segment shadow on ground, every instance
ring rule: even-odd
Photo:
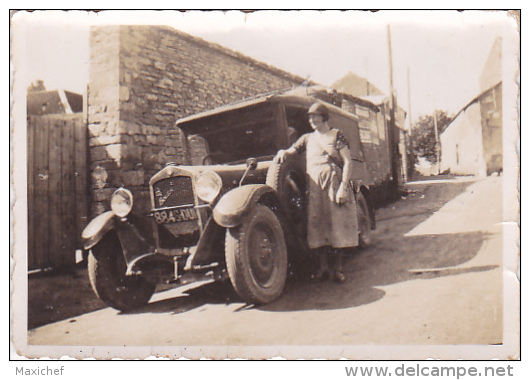
[[[341,309],[355,307],[368,304],[379,300],[384,297],[386,293],[381,287],[411,280],[426,279],[457,275],[466,273],[493,270],[497,266],[478,266],[466,268],[450,268],[462,264],[474,258],[487,237],[481,232],[444,235],[432,235],[404,238],[403,245],[413,248],[408,252],[403,252],[396,245],[384,247],[376,245],[370,249],[354,253],[345,257],[344,270],[347,276],[347,281],[343,284],[336,284],[332,282],[325,282],[314,284],[295,282],[290,283],[282,298],[271,304],[260,307],[260,310],[274,311],[321,310]]]
[[[40,326],[76,316],[107,307],[104,303],[96,297],[89,282],[86,268],[78,268],[74,273],[53,273],[42,275],[33,276],[28,279],[28,329],[36,328]]]
[[[158,301],[153,301],[143,307],[127,312],[121,312],[120,314],[164,313],[177,314],[183,313],[200,307],[207,304],[222,304],[226,305],[243,302],[234,290],[229,280],[210,283],[195,288],[180,292],[178,289],[174,289],[178,294],[177,296],[163,299]]]

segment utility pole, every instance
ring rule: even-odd
[[[395,112],[397,105],[393,81],[393,72],[392,53],[391,40],[390,25],[387,23],[387,37],[388,45],[389,67],[390,89],[391,100],[390,109],[389,138],[391,169],[391,190],[394,196],[398,196],[398,163],[399,159],[398,142],[399,136],[396,137],[396,123]]]
[[[407,76],[408,96],[408,115],[409,113],[408,124],[409,128],[408,129],[410,133],[412,130],[412,121],[411,116],[412,118],[411,107],[411,100],[410,81],[410,67],[408,67],[407,70]]]
[[[433,115],[434,123],[435,145],[436,168],[436,174],[439,175],[440,173],[440,161],[441,157],[440,156],[441,150],[441,146],[439,138],[439,135],[437,123],[436,106]]]
[[[407,67],[407,86],[408,108],[408,126],[404,133],[404,141],[405,149],[403,161],[404,161],[404,182],[408,182],[409,178],[408,177],[408,163],[409,155],[408,157],[410,146],[410,134],[412,131],[412,122],[411,101],[410,78],[410,67]]]

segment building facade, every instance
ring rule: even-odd
[[[440,135],[442,151],[441,166],[441,171],[448,171],[453,174],[462,175],[486,176],[496,172],[501,172],[503,165],[502,124],[502,41],[499,37],[494,43],[479,79],[481,93],[462,109]]]

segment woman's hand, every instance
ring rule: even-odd
[[[288,152],[287,151],[282,149],[283,150],[279,150],[273,160],[275,164],[276,163],[278,164],[284,162],[285,158],[288,154]]]
[[[348,184],[346,184],[342,182],[340,185],[336,195],[336,204],[341,205],[348,202],[349,200]]]

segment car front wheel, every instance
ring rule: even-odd
[[[258,205],[243,225],[226,230],[225,251],[227,268],[231,282],[239,296],[246,302],[252,304],[266,304],[281,296],[286,281],[288,262],[287,251],[283,231],[280,223],[274,212],[264,205]]]
[[[110,232],[90,251],[88,259],[88,269],[89,279],[92,287],[97,296],[109,306],[121,311],[125,311],[142,306],[147,304],[155,289],[156,285],[147,281],[140,276],[126,276],[126,265],[121,246],[116,233]]]

